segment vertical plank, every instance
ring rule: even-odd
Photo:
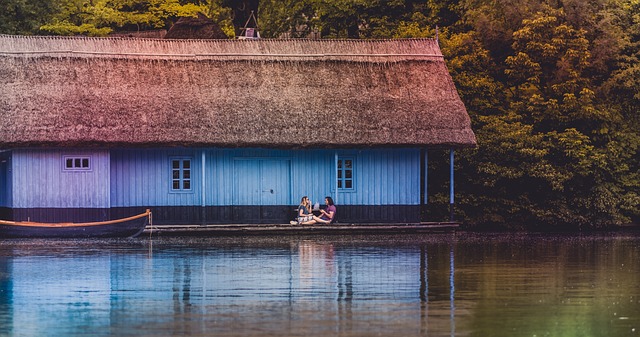
[[[33,149],[31,150],[17,150],[13,153],[15,168],[12,172],[13,176],[13,183],[14,207],[19,208],[108,208],[110,204],[109,180],[105,177],[109,176],[109,161],[108,150],[57,150]],[[87,156],[91,158],[91,169],[86,171],[63,171],[63,159],[64,155],[77,156]]]

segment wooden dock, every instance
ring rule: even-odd
[[[454,222],[423,222],[425,223],[403,224],[391,224],[387,223],[373,224],[339,224],[323,225],[319,224],[309,225],[275,224],[221,224],[199,225],[159,225],[147,226],[142,235],[194,235],[207,236],[256,235],[314,235],[318,234],[327,235],[372,234],[426,233],[433,233],[452,232],[459,228],[460,223]]]

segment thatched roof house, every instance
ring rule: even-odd
[[[425,147],[440,146],[455,147],[474,146],[476,142],[466,110],[458,95],[436,41],[431,39],[362,41],[340,40],[174,40],[64,37],[25,37],[0,35],[0,147],[65,146],[84,147],[101,146],[173,146],[270,147],[285,148],[399,146]]]

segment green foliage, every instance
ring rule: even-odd
[[[397,26],[397,27],[393,33],[393,38],[424,38],[431,37],[435,36],[433,29],[428,26],[427,18],[423,14],[419,12],[414,12],[409,21],[400,21]]]
[[[471,100],[462,96],[471,114],[479,113],[474,123],[480,147],[467,157],[462,169],[470,184],[465,185],[470,203],[463,213],[478,224],[492,223],[509,227],[515,222],[528,228],[567,226],[578,227],[598,227],[638,220],[639,188],[637,157],[638,140],[637,133],[628,129],[620,113],[626,110],[609,100],[614,97],[617,102],[621,91],[627,91],[637,84],[624,81],[626,85],[610,84],[609,98],[602,96],[603,90],[597,85],[603,73],[603,67],[611,66],[610,59],[592,56],[592,50],[597,50],[600,46],[594,46],[595,35],[573,25],[588,26],[576,16],[569,20],[563,9],[542,4],[524,18],[518,28],[509,23],[494,30],[504,32],[513,29],[509,53],[490,53],[498,64],[504,57],[504,79],[499,81],[505,85],[506,93],[503,105]],[[504,108],[498,112],[485,110],[490,105]],[[602,16],[601,9],[596,6],[592,17]],[[492,41],[483,41],[482,45],[491,47],[497,45]],[[478,12],[473,12],[474,19],[478,21]],[[452,71],[454,79],[461,76]],[[465,87],[456,80],[459,88]],[[494,37],[486,32],[484,36]],[[494,79],[501,79],[496,73]]]
[[[211,18],[214,22],[216,22],[227,36],[231,38],[235,37],[235,31],[232,20],[232,12],[231,8],[222,6],[222,0],[203,0],[208,7],[208,11],[205,13],[207,17]]]
[[[43,25],[39,29],[43,31],[53,35],[75,35],[98,36],[106,36],[113,31],[110,27],[105,27],[99,28],[92,24],[82,24],[78,25],[71,23],[68,21],[61,21],[54,19],[51,23]]]
[[[308,37],[313,31],[321,34],[323,38],[381,38],[404,37],[418,37],[433,36],[433,29],[436,24],[428,19],[434,17],[433,13],[424,3],[416,1],[392,0],[344,0],[322,1],[318,0],[282,1],[267,0],[260,3],[259,16],[263,33],[267,37],[278,37],[284,34],[293,37]]]
[[[59,11],[57,1],[51,0],[0,0],[0,34],[31,35],[37,32],[39,27],[51,17],[55,13]]]
[[[294,38],[305,37],[312,33],[313,29],[319,24],[319,20],[315,16],[314,3],[310,1],[286,0],[281,1],[275,0],[264,0],[260,2],[259,15],[259,25],[261,28],[261,35],[267,37],[278,37],[284,34]]]
[[[144,30],[166,28],[179,17],[195,16],[199,13],[206,13],[211,8],[205,4],[186,3],[182,4],[177,0],[95,0],[91,1],[69,0],[61,0],[61,11],[55,15],[50,22],[40,27],[42,32],[59,35],[78,35],[103,36],[118,30]]]

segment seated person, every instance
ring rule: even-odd
[[[320,210],[321,217],[315,216],[313,216],[313,220],[318,223],[328,224],[332,223],[335,217],[336,211],[336,207],[331,197],[327,196],[325,199],[325,204],[327,205],[326,209]]]
[[[296,220],[298,224],[312,224],[316,222],[313,219],[313,214],[312,214],[310,209],[311,207],[310,202],[307,196],[303,196],[297,210],[297,215]]]

